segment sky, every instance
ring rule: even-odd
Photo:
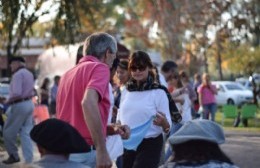
[[[42,12],[43,11],[49,11],[49,14],[43,15],[45,16],[40,16],[39,18],[39,22],[41,23],[46,22],[51,20],[56,16],[58,11],[59,5],[57,2],[56,4],[54,0],[48,0],[44,2],[42,6],[40,11]]]

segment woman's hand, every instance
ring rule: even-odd
[[[120,125],[118,128],[117,132],[121,137],[123,139],[128,139],[130,136],[130,130],[129,126],[125,125]]]
[[[164,113],[160,112],[157,112],[156,115],[155,119],[153,120],[153,124],[159,126],[161,126],[163,128],[164,132],[168,132],[170,128],[170,126]]]
[[[203,104],[202,106],[201,104],[198,110],[198,113],[201,114],[204,112]]]
[[[107,135],[112,135],[119,134],[122,138],[123,139],[128,139],[130,136],[130,130],[129,126],[125,125],[117,124],[110,124],[112,125],[108,125],[107,128]]]

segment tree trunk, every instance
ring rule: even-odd
[[[204,59],[205,72],[208,73],[208,62],[206,53],[206,49],[203,51]]]
[[[219,75],[219,79],[222,80],[223,80],[222,65],[221,67],[222,62],[221,53],[221,46],[218,32],[217,35],[216,39],[217,51],[217,63]]]
[[[13,42],[9,42],[7,46],[7,54],[6,57],[7,55],[6,59],[7,59],[6,65],[7,63],[6,67],[7,67],[6,71],[6,75],[7,77],[11,77],[11,71],[10,64],[9,63],[11,59],[13,56],[13,54],[11,50],[12,50],[12,44],[11,43]]]

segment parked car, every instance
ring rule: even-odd
[[[250,83],[249,78],[250,77],[239,77],[241,78],[237,78],[236,77],[235,82],[239,83],[244,86],[245,86],[246,83]]]
[[[230,81],[213,81],[212,84],[216,85],[217,89],[218,89],[218,93],[216,96],[216,100],[218,105],[230,104],[241,105],[245,103],[249,103],[253,102],[253,95],[252,91],[249,90],[245,88],[245,87],[238,83]]]
[[[6,77],[2,77],[1,79],[0,77],[0,83],[4,83],[9,84],[10,82],[10,78]]]
[[[9,84],[5,83],[0,83],[0,97],[8,98],[9,92]]]
[[[253,75],[249,77],[244,77],[238,78],[237,77],[235,81],[243,85],[245,88],[249,90],[253,90],[252,82],[253,78],[255,82],[257,87],[259,88],[260,86],[260,74],[254,73]]]

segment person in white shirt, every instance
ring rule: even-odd
[[[155,83],[155,77],[152,71],[153,65],[147,53],[142,51],[136,51],[130,57],[128,69],[131,74],[131,78],[127,83],[125,92],[121,95],[121,99],[120,106],[117,119],[122,123],[120,124],[128,125],[132,131],[136,128],[141,126],[152,121],[147,130],[141,133],[142,138],[140,144],[137,144],[137,147],[133,150],[125,148],[125,151],[123,155],[123,168],[141,168],[146,167],[153,168],[157,168],[160,160],[160,155],[162,150],[163,142],[163,132],[168,133],[171,127],[171,119],[169,107],[169,101],[165,91],[161,89],[155,89],[151,86]],[[134,137],[131,132],[130,139]]]
[[[173,98],[176,103],[176,105],[182,116],[182,121],[179,123],[174,124],[171,130],[170,135],[174,134],[177,131],[181,128],[183,124],[184,124],[188,121],[192,120],[191,109],[191,105],[192,105],[191,101],[189,97],[188,91],[185,89],[183,89],[183,85],[179,76],[178,73],[172,73],[168,78],[168,84],[173,90],[171,94]],[[170,148],[168,147],[166,150],[165,157],[165,161],[167,161],[171,155],[172,153]]]

